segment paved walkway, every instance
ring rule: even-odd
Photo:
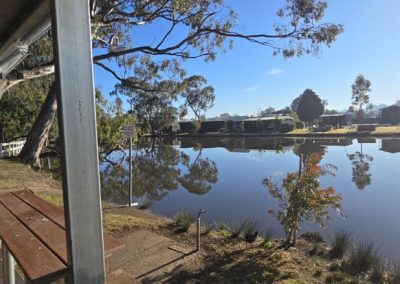
[[[151,283],[155,279],[164,274],[181,265],[190,258],[196,257],[195,248],[190,248],[184,247],[167,238],[145,230],[141,230],[133,233],[128,236],[121,239],[126,245],[124,248],[118,250],[106,259],[107,279],[107,283]]]

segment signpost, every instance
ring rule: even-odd
[[[124,136],[128,138],[129,140],[129,206],[132,206],[132,189],[133,185],[132,174],[132,137],[135,135],[136,129],[134,125],[126,125],[123,130],[124,132]]]

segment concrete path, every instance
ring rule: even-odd
[[[181,265],[190,258],[196,257],[195,248],[190,248],[184,247],[167,238],[145,230],[141,230],[133,233],[121,239],[126,245],[124,248],[118,250],[106,258],[107,282],[112,284],[121,283],[149,283],[154,282],[150,279],[155,279],[169,272],[176,267]]]

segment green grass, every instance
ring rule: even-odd
[[[39,193],[38,196],[42,198],[42,199],[56,207],[62,208],[64,204],[63,203],[63,199],[62,195],[55,195],[43,194]]]
[[[175,215],[175,219],[176,231],[179,233],[187,232],[189,229],[194,220],[192,216],[186,211],[184,210],[182,210]]]
[[[344,266],[349,272],[358,274],[369,271],[371,269],[376,267],[380,264],[380,260],[376,253],[376,251],[373,243],[369,242],[366,243],[360,242],[350,250],[349,256]]]
[[[311,132],[308,128],[304,128],[302,129],[296,129],[286,133],[286,134],[293,135],[297,135],[302,134],[300,135],[309,134]]]
[[[382,127],[377,127],[376,130],[371,132],[371,134],[379,135],[380,134],[399,134],[400,132],[400,126],[386,126]]]
[[[332,247],[330,251],[330,256],[333,258],[342,258],[351,246],[351,235],[349,232],[345,231],[338,231],[334,233],[333,238],[331,242]]]

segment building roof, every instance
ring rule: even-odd
[[[26,56],[29,44],[31,44],[50,28],[50,1],[42,0],[1,0],[0,11],[0,78],[6,75]]]
[[[340,113],[342,114],[324,114],[319,117],[341,117],[346,115],[344,114]]]
[[[396,105],[390,105],[392,106],[388,106],[380,109],[380,111],[384,110],[395,109],[400,109],[400,106]]]
[[[284,119],[282,120],[288,119],[292,120],[294,119],[290,116],[272,116],[270,117],[257,117],[244,119],[244,121],[259,121],[259,120],[263,121],[267,121],[274,120],[278,118],[279,119]]]

